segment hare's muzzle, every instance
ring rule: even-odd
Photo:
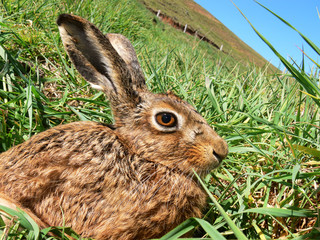
[[[216,143],[214,147],[213,148],[212,153],[215,158],[220,162],[227,157],[228,153],[228,146],[226,142],[226,141],[221,138],[217,140],[216,139]]]
[[[213,159],[218,162],[221,163],[223,159],[225,159],[228,153],[228,146],[226,142],[226,141],[219,137],[216,137],[210,145],[211,145],[209,149],[210,149],[211,153]]]

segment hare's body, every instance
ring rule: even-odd
[[[120,139],[110,127],[92,122],[77,122],[53,128],[41,134],[36,135],[26,142],[0,155],[1,162],[0,175],[0,191],[5,193],[39,216],[43,222],[49,225],[62,225],[64,220],[66,226],[70,226],[84,236],[90,236],[100,239],[107,239],[109,235],[114,239],[146,239],[150,236],[156,236],[171,229],[183,220],[193,216],[200,217],[201,209],[205,203],[205,195],[190,177],[182,175],[165,166],[141,159],[122,144]],[[139,225],[139,232],[135,231]],[[122,158],[121,162],[116,160]]]
[[[227,153],[227,145],[195,110],[192,106],[172,94],[154,94],[147,91],[143,75],[132,47],[128,40],[120,35],[111,34],[106,37],[93,25],[80,17],[69,15],[61,15],[58,23],[63,42],[70,57],[81,74],[94,86],[107,94],[115,119],[115,126],[105,125],[93,122],[77,122],[56,127],[34,136],[29,140],[0,155],[0,205],[2,200],[7,204],[11,200],[17,206],[22,207],[33,214],[37,222],[43,226],[64,224],[71,227],[84,237],[93,237],[99,239],[121,239],[126,240],[155,238],[162,235],[190,217],[200,217],[202,209],[206,201],[206,196],[199,185],[194,180],[193,169],[200,173],[204,173],[217,166]]]

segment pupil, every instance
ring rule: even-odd
[[[162,117],[162,122],[165,123],[169,123],[171,120],[172,116],[169,114],[163,114]]]

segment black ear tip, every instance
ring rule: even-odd
[[[57,19],[57,25],[60,26],[64,24],[71,24],[77,26],[83,27],[84,26],[89,22],[87,21],[81,17],[75,15],[69,14],[61,14]]]
[[[70,15],[68,14],[60,14],[58,17],[56,22],[59,27],[65,19],[70,17]]]

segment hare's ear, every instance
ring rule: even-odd
[[[131,75],[134,89],[139,91],[140,90],[147,90],[145,82],[145,78],[134,49],[130,41],[124,36],[120,34],[109,33],[106,35],[112,45],[118,53],[126,63]]]
[[[124,60],[113,47],[108,38],[101,33],[100,30],[88,21],[80,17],[67,14],[61,14],[57,21],[62,41],[70,58],[81,75],[95,88],[104,91],[109,99],[117,122],[118,118],[125,118],[129,113],[128,109],[133,109],[138,104],[140,99],[137,91],[133,87],[135,78],[131,76],[132,69],[136,69],[135,65],[129,61],[127,55],[122,53],[126,50],[119,51],[121,55],[126,56]],[[143,85],[144,81],[139,78],[141,83],[138,85]],[[128,67],[127,62],[133,66]]]

